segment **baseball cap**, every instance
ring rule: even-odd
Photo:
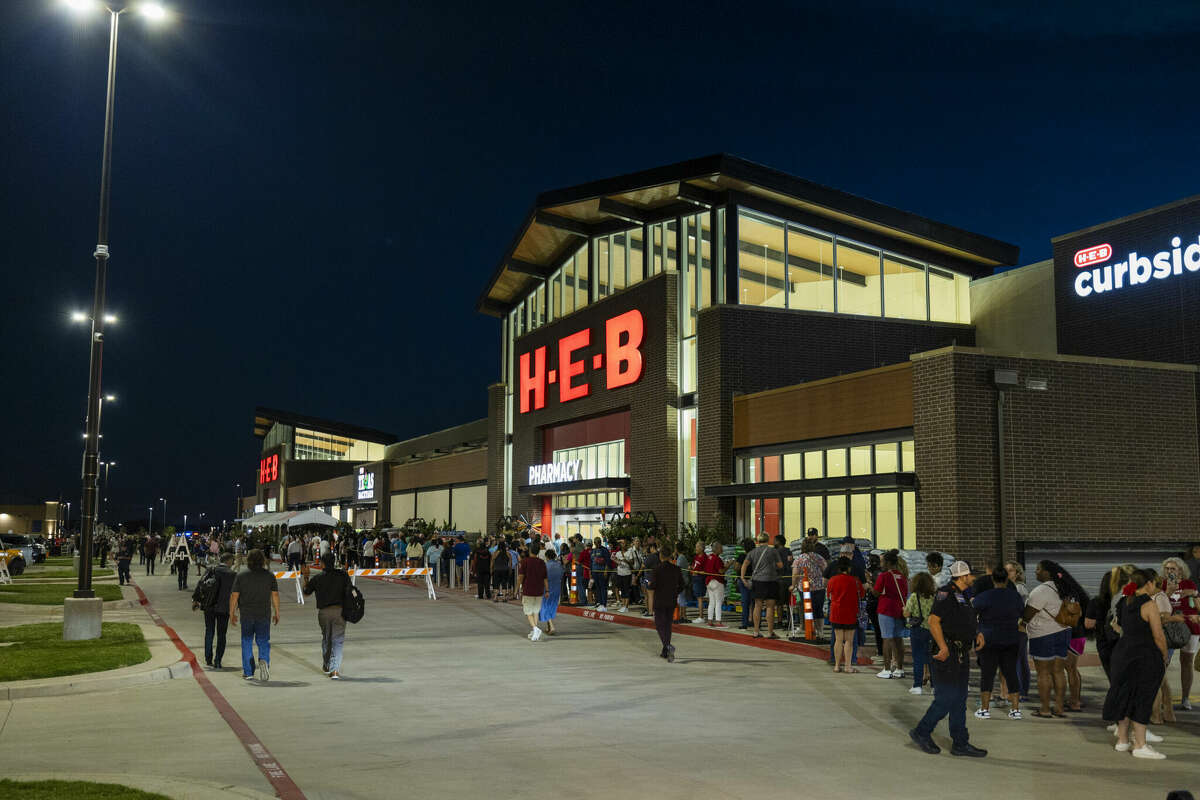
[[[806,535],[811,536],[818,535],[819,533],[818,529],[814,527],[809,527],[806,532]]]
[[[951,577],[959,577],[970,574],[970,566],[964,561],[958,560],[951,564],[949,569]]]

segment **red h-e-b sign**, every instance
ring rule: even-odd
[[[635,383],[640,379],[643,369],[643,360],[640,349],[644,334],[644,321],[641,312],[635,309],[611,318],[605,322],[603,352],[594,354],[590,360],[577,355],[591,345],[591,328],[585,328],[560,339],[557,345],[557,369],[547,370],[547,346],[542,346],[519,356],[519,411],[525,413],[545,407],[548,383],[558,385],[559,402],[566,402],[588,396],[591,390],[588,381],[576,382],[589,366],[594,370],[606,369],[606,389],[610,390]]]
[[[277,480],[279,476],[279,454],[274,454],[260,460],[259,480],[259,484],[265,484]]]

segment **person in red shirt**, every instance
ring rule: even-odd
[[[1197,585],[1191,578],[1188,564],[1178,557],[1169,557],[1162,564],[1162,571],[1165,581],[1165,591],[1171,604],[1172,614],[1182,617],[1189,630],[1189,645],[1180,650],[1181,684],[1181,701],[1178,708],[1187,711],[1193,710],[1190,695],[1195,671],[1193,665],[1197,650],[1200,650],[1200,602],[1197,598]]]
[[[857,673],[857,669],[853,666],[852,655],[853,646],[858,627],[859,600],[865,595],[863,584],[850,574],[851,562],[845,557],[837,559],[832,566],[833,572],[826,585],[826,594],[830,603],[829,617],[834,631],[834,649],[835,659],[834,672]]]
[[[523,611],[531,626],[531,630],[527,637],[536,643],[542,636],[542,632],[538,624],[538,617],[543,599],[549,592],[546,562],[536,554],[526,551],[524,558],[519,562],[519,571],[522,594]]]
[[[723,546],[718,542],[713,542],[711,546],[711,553],[703,558],[699,568],[703,575],[707,591],[708,607],[707,626],[712,627],[727,627],[721,622],[722,608],[726,591],[725,562],[721,555]]]
[[[908,595],[908,581],[899,570],[899,554],[897,550],[890,550],[883,555],[881,561],[883,570],[877,577],[871,592],[878,598],[878,614],[883,650],[883,670],[876,675],[881,678],[903,678],[903,665],[904,649],[902,636],[904,629],[904,608]]]
[[[705,552],[705,547],[702,541],[696,541],[693,558],[690,569],[691,575],[692,593],[696,599],[697,607],[697,616],[693,623],[701,624],[705,621],[704,600],[706,593],[707,578],[703,575],[707,561],[707,556]]]

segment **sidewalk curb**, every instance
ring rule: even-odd
[[[175,800],[202,800],[213,797],[243,798],[247,800],[274,800],[277,796],[245,787],[213,782],[176,779],[156,776],[119,773],[97,773],[88,771],[75,773],[58,772],[48,773],[9,774],[4,777],[18,781],[79,780],[128,786],[142,791],[163,794]]]

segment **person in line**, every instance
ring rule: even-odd
[[[670,663],[675,661],[675,648],[672,642],[672,620],[675,612],[677,595],[683,590],[684,582],[682,571],[673,561],[674,552],[670,543],[664,543],[658,553],[659,561],[654,567],[649,579],[654,616],[655,626],[662,645],[660,656]]]
[[[1161,575],[1156,575],[1153,589],[1148,591],[1160,615],[1160,621],[1164,627],[1164,638],[1167,634],[1166,627],[1167,623],[1174,623],[1183,622],[1183,617],[1173,615],[1171,604],[1164,590],[1165,578]],[[1155,702],[1155,706],[1150,718],[1152,723],[1156,724],[1177,722],[1171,698],[1171,691],[1168,678],[1165,673]],[[1175,649],[1168,640],[1167,665],[1169,667],[1175,653]]]
[[[655,591],[651,585],[651,576],[654,570],[661,562],[657,544],[651,540],[646,547],[646,552],[643,558],[643,569],[641,579],[642,587],[645,597],[645,609],[642,616],[653,616]]]
[[[926,571],[917,573],[913,578],[911,592],[905,605],[904,612],[908,622],[913,664],[913,681],[908,693],[921,696],[927,672],[930,668],[932,637],[930,632],[929,619],[936,590],[933,575]]]
[[[704,573],[707,560],[704,542],[698,540],[694,546],[690,569],[691,591],[696,600],[697,606],[697,616],[693,622],[697,624],[704,624],[706,619],[704,611],[704,600],[707,594],[707,577]]]
[[[782,565],[778,570],[778,576],[776,582],[776,599],[777,625],[787,626],[790,630],[793,626],[792,613],[793,610],[791,588],[794,557],[787,545],[785,536],[781,534],[775,537],[774,544]]]
[[[774,610],[777,593],[777,583],[779,572],[783,565],[776,549],[768,543],[768,535],[760,532],[756,538],[757,546],[746,556],[741,568],[741,576],[743,583],[751,586],[755,603],[752,609],[754,638],[762,638],[759,627],[763,611],[766,611],[767,639],[778,639],[774,632]]]
[[[150,576],[155,574],[155,564],[157,560],[158,548],[158,540],[152,533],[146,540],[143,547],[145,555],[146,575]]]
[[[545,595],[542,599],[538,616],[538,620],[546,625],[546,634],[552,636],[556,634],[557,630],[554,624],[561,597],[563,570],[563,566],[553,547],[548,547],[545,554],[546,584],[547,590]]]
[[[346,624],[341,612],[346,591],[350,583],[349,575],[344,571],[337,569],[332,554],[321,555],[322,573],[310,578],[308,565],[302,567],[302,590],[305,595],[316,594],[317,617],[322,636],[322,672],[334,680],[341,680],[340,668],[342,663]]]
[[[188,576],[190,564],[190,559],[187,549],[178,549],[173,560],[173,570],[177,577],[178,590],[182,591],[188,589]]]
[[[1023,615],[1029,637],[1029,651],[1036,666],[1040,708],[1032,714],[1038,718],[1065,717],[1066,681],[1065,665],[1071,637],[1071,629],[1078,618],[1071,620],[1061,608],[1066,601],[1073,601],[1080,610],[1087,604],[1087,596],[1070,575],[1056,562],[1044,560],[1036,565],[1036,576],[1040,583],[1030,594]],[[1054,708],[1050,707],[1053,692]]]
[[[405,551],[408,561],[408,567],[413,568],[422,566],[424,555],[424,546],[420,536],[413,536],[407,545]],[[398,552],[395,558],[399,559]],[[396,565],[399,566],[399,560]]]
[[[492,555],[489,549],[489,541],[485,539],[478,543],[472,556],[471,567],[472,575],[477,584],[477,599],[492,599],[491,582],[491,565]]]
[[[826,591],[830,605],[830,622],[834,632],[833,641],[833,651],[834,657],[833,672],[856,674],[857,640],[859,603],[865,592],[863,584],[850,573],[852,563],[849,558],[842,557],[835,560],[831,566],[833,573],[826,583]]]
[[[936,551],[929,551],[926,556],[926,569],[934,579],[935,587],[940,589],[947,581],[943,580],[944,559],[941,553]]]
[[[1031,673],[1029,665],[1028,636],[1024,619],[1019,624],[1019,635],[1017,673],[1020,684],[1017,690],[1021,701],[1025,702],[1029,701],[1029,692],[1031,681]],[[1029,591],[1026,586],[1024,568],[1019,562],[1009,561],[1004,564],[1008,577],[1009,584],[1015,588],[1026,603],[1028,602]],[[1002,674],[1001,679],[1002,695],[1007,696],[1011,691],[1006,685]]]
[[[891,550],[883,555],[881,562],[882,568],[871,591],[878,600],[877,612],[883,647],[883,668],[876,676],[887,679],[903,677],[904,646],[903,642],[904,622],[904,607],[908,597],[908,582],[899,569],[899,554],[897,550]]]
[[[544,598],[549,594],[547,562],[526,549],[518,567],[522,597],[522,609],[531,629],[527,637],[535,643],[542,638],[543,633],[538,624],[538,619]]]
[[[1105,699],[1102,715],[1105,721],[1114,722],[1117,741],[1114,749],[1118,752],[1130,752],[1137,758],[1160,760],[1166,757],[1148,743],[1147,727],[1162,681],[1166,674],[1167,646],[1162,627],[1161,615],[1151,597],[1158,591],[1155,585],[1156,575],[1153,570],[1136,570],[1130,578],[1137,592],[1131,597],[1120,597],[1117,607],[1121,635],[1112,652],[1110,687]]]
[[[709,627],[726,627],[722,622],[722,613],[726,590],[725,562],[721,555],[723,548],[720,542],[714,541],[711,545],[711,553],[706,556],[700,568],[707,580],[705,585],[708,602],[708,616],[707,623]]]
[[[205,624],[204,653],[205,664],[217,670],[222,669],[222,659],[226,648],[227,630],[230,619],[230,600],[236,574],[233,570],[234,555],[229,551],[220,556],[218,564],[211,568],[217,579],[217,589],[212,605],[203,609]],[[194,602],[193,610],[199,608]]]
[[[453,579],[454,561],[454,544],[452,539],[447,538],[441,541],[442,550],[441,555],[441,577],[447,587],[451,585]]]
[[[498,541],[496,549],[492,556],[491,567],[492,586],[493,592],[492,602],[507,602],[506,592],[511,578],[511,565],[507,543],[502,539]]]
[[[813,611],[814,635],[817,640],[823,639],[824,630],[825,574],[828,567],[827,559],[817,550],[817,528],[810,528],[806,537],[801,545],[801,555],[793,561],[791,591],[803,591],[802,582],[806,575],[808,579],[810,596]]]
[[[951,755],[983,758],[987,751],[970,744],[966,720],[966,706],[970,665],[970,649],[977,642],[976,616],[967,596],[967,590],[974,580],[967,562],[955,561],[950,567],[951,582],[936,593],[929,618],[931,634],[937,650],[932,659],[934,699],[926,713],[909,735],[916,745],[926,754],[938,754],[941,748],[932,741],[933,730],[942,719],[948,716],[952,744]]]
[[[628,606],[633,607],[641,602],[641,576],[644,568],[641,537],[633,537],[628,548],[625,552],[625,558],[631,570]]]
[[[805,543],[810,543],[812,547],[812,551],[818,555],[827,563],[830,561],[830,552],[826,546],[820,542],[818,529],[815,527],[811,527],[806,530]]]
[[[973,595],[972,604],[978,616],[977,652],[980,667],[981,707],[974,713],[977,719],[990,719],[990,707],[995,675],[998,668],[1005,679],[1005,686],[1009,688],[1009,719],[1020,720],[1022,716],[1019,706],[1019,695],[1016,690],[1019,685],[1016,669],[1019,645],[1019,623],[1026,603],[1015,589],[1009,585],[1007,569],[998,564],[993,567],[990,577],[991,588]]]
[[[1165,586],[1164,591],[1170,603],[1172,616],[1183,620],[1188,629],[1188,643],[1180,649],[1181,688],[1179,709],[1188,711],[1192,710],[1190,695],[1195,671],[1194,662],[1200,646],[1200,603],[1197,599],[1197,586],[1185,561],[1177,557],[1170,557],[1163,561],[1162,567]]]
[[[454,577],[456,577],[460,586],[466,588],[465,580],[469,574],[469,567],[468,563],[471,550],[470,546],[463,538],[459,537],[458,541],[453,545],[454,569]]]
[[[594,584],[595,600],[595,610],[603,612],[607,611],[608,586],[609,572],[612,566],[611,554],[600,537],[595,537],[590,552],[592,580]]]
[[[1083,619],[1085,630],[1093,631],[1097,653],[1106,676],[1110,676],[1110,665],[1112,652],[1120,635],[1110,626],[1110,611],[1121,597],[1121,589],[1128,583],[1133,570],[1119,565],[1113,567],[1101,580],[1097,594],[1091,598],[1085,611]]]
[[[266,569],[266,560],[262,550],[253,548],[247,555],[247,568],[236,575],[230,594],[230,624],[238,624],[238,612],[242,614],[241,631],[243,678],[248,681],[255,678],[255,660],[253,656],[253,645],[257,642],[258,650],[257,673],[260,681],[269,682],[270,640],[270,623],[279,624],[279,600],[278,585],[274,573]]]
[[[377,567],[377,562],[375,548],[375,540],[367,536],[362,545],[362,567],[366,569],[372,569]]]
[[[427,567],[431,569],[431,579],[435,586],[440,584],[440,569],[442,549],[441,538],[432,538],[428,544],[424,551],[424,562]]]
[[[286,554],[290,571],[299,571],[303,560],[303,546],[299,536],[291,536],[286,548]]]

